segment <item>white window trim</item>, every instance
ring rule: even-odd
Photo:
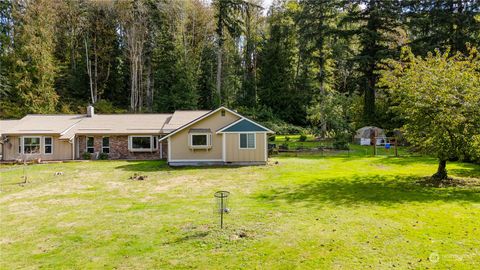
[[[256,148],[256,133],[254,132],[241,132],[243,133],[239,133],[239,149],[244,150],[255,150]],[[253,134],[254,142],[254,147],[252,148],[248,147],[248,134]],[[247,136],[247,147],[241,147],[241,136],[242,134],[246,134]]]
[[[51,136],[46,136],[44,137],[43,138],[43,147],[42,145],[43,150],[43,154],[46,155],[53,155],[54,149],[53,137]],[[45,141],[46,138],[50,138],[51,140],[51,144],[48,144],[48,146],[51,146],[51,153],[46,153],[46,147],[47,145]]]
[[[189,140],[188,144],[191,149],[208,149],[212,147],[212,134],[210,133],[189,133]],[[205,135],[207,138],[207,144],[205,145],[193,145],[193,136],[196,135]]]
[[[130,135],[128,138],[128,150],[131,152],[152,152],[158,149],[158,140],[156,144],[157,147],[154,148],[154,144],[153,141],[157,139],[157,136],[147,135]],[[139,137],[146,138],[150,138],[150,148],[132,148],[132,141],[133,137]]]
[[[41,147],[42,149],[42,137],[40,136],[23,136],[21,142],[22,140],[22,145],[21,150],[22,148],[22,154],[29,155],[35,155],[42,154]],[[24,150],[25,144],[25,138],[38,138],[39,140],[39,148],[40,148],[38,153],[25,153],[25,148]]]
[[[105,153],[103,149],[106,148],[108,148],[109,150],[109,152],[106,154],[110,153],[110,140],[110,136],[103,136],[102,139],[102,143],[101,152],[104,153]],[[109,142],[108,146],[106,147],[104,146],[103,141],[104,138],[108,138]]]
[[[95,137],[93,136],[86,136],[85,143],[86,149],[85,147],[85,152],[89,153],[91,152],[88,152],[88,148],[93,148],[93,154],[95,151]],[[93,146],[91,147],[88,146],[88,139],[89,137],[93,138]]]

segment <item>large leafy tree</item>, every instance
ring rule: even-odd
[[[438,170],[432,178],[443,180],[447,178],[446,162],[450,159],[465,159],[479,156],[480,148],[476,147],[480,138],[480,56],[476,48],[471,48],[468,57],[458,53],[451,55],[448,50],[444,53],[437,51],[429,54],[424,58],[413,55],[409,49],[405,49],[401,61],[388,61],[388,69],[383,71],[380,83],[389,89],[397,104],[395,110],[405,118],[405,136],[414,147],[436,156],[439,160]]]

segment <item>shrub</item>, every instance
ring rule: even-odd
[[[271,136],[267,139],[271,142],[274,142],[276,140],[276,136],[274,134],[273,136]]]
[[[87,152],[85,152],[82,154],[82,158],[85,160],[90,160],[91,158],[91,154]]]
[[[348,150],[349,148],[350,135],[347,133],[337,133],[334,138],[333,146],[335,149],[342,150]]]
[[[109,159],[109,155],[107,153],[103,153],[103,152],[99,154],[98,159],[101,160],[107,160]]]
[[[348,150],[349,148],[349,143],[346,141],[340,140],[338,141],[334,141],[333,143],[333,147],[338,150]]]
[[[307,136],[305,134],[301,134],[299,138],[299,142],[305,142],[307,140]]]
[[[285,137],[285,142],[289,142],[290,141],[290,137],[286,136]]]

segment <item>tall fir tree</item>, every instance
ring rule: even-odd
[[[296,4],[292,2],[288,5],[280,4],[271,8],[268,20],[268,38],[264,41],[263,48],[259,56],[259,87],[258,92],[260,103],[268,108],[271,108],[275,115],[287,122],[301,124],[305,116],[305,107],[303,101],[303,93],[296,88],[296,81],[298,54],[297,34],[295,24],[294,17],[292,13],[298,8]]]
[[[57,1],[38,0],[26,2],[16,2],[13,7],[13,14],[15,22],[14,31],[14,51],[12,57],[13,66],[11,75],[20,99],[19,104],[26,112],[33,113],[54,113],[59,97],[54,87],[55,80],[57,75],[57,62],[54,56],[55,44],[56,39],[55,32],[55,25],[57,20],[56,11]]]
[[[309,112],[314,114],[317,109],[326,105],[321,103],[330,101],[327,97],[333,89],[334,76],[334,64],[332,52],[333,42],[333,36],[335,33],[335,26],[338,21],[339,5],[337,1],[333,0],[321,0],[317,1],[300,1],[301,10],[297,17],[299,28],[301,44],[305,53],[315,64],[317,70],[316,81],[318,85],[315,90],[313,101],[309,105]],[[325,116],[317,123],[320,125],[322,136],[326,136],[327,126],[327,117]]]
[[[345,6],[351,5],[348,16],[344,18],[343,23],[355,23],[359,28],[344,32],[348,35],[359,36],[361,47],[359,54],[355,56],[355,61],[359,62],[359,72],[362,74],[359,82],[360,88],[363,89],[364,101],[363,113],[364,115],[364,124],[369,125],[378,124],[376,110],[376,99],[377,83],[379,78],[378,73],[378,64],[383,60],[398,55],[399,44],[397,42],[397,38],[399,34],[401,7],[399,0],[382,1],[378,0],[345,0]]]
[[[414,53],[424,55],[438,48],[443,49],[450,48],[454,51],[459,51],[463,53],[467,53],[467,43],[476,46],[480,46],[480,1],[464,0],[407,0],[402,2],[402,6],[404,11],[403,18],[404,23],[408,27],[410,35],[410,45]]]

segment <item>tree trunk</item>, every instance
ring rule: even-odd
[[[223,38],[223,20],[224,12],[222,7],[222,3],[220,2],[219,12],[216,31],[218,36],[217,61],[216,87],[216,103],[220,103],[214,105],[216,106],[222,105],[221,89],[222,79],[222,60]]]
[[[89,77],[90,93],[91,97],[92,105],[95,104],[94,94],[93,89],[92,75],[91,68],[91,64],[89,60],[88,47],[87,39],[86,38],[84,39],[85,45],[86,55],[86,59],[87,73]]]
[[[216,90],[217,98],[219,101],[221,106],[221,88],[222,70],[222,48],[220,44],[218,50],[217,55],[217,65],[216,84]],[[220,104],[215,104],[218,105]]]
[[[436,180],[444,180],[448,178],[447,176],[446,163],[448,161],[440,159],[437,171],[433,176],[432,174],[432,178]]]

